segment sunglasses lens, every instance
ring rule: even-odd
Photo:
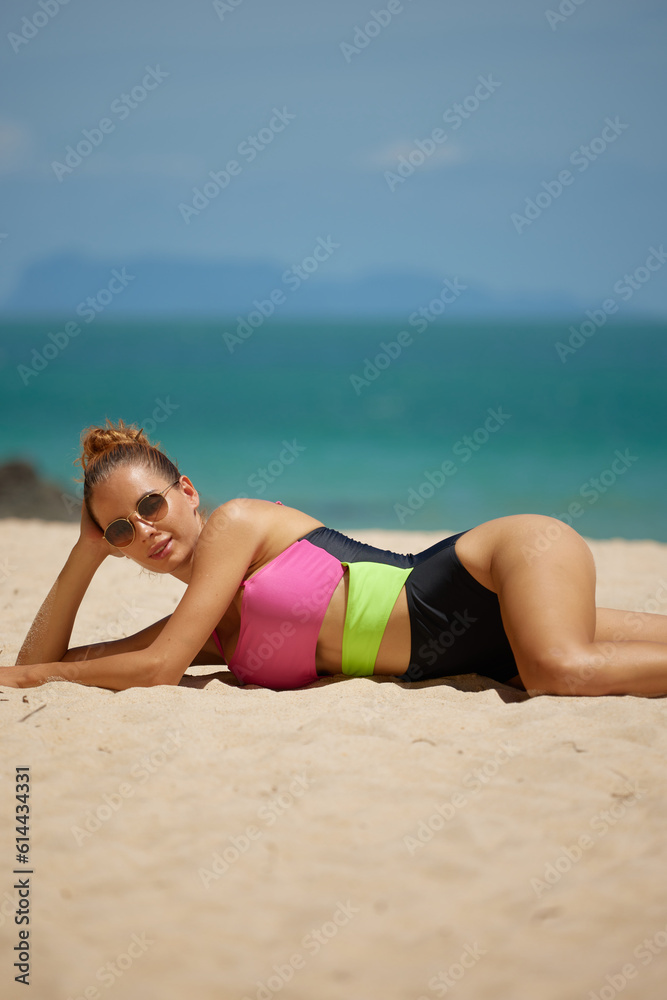
[[[126,520],[120,519],[111,523],[104,532],[104,536],[109,543],[117,547],[122,547],[131,543],[134,537],[132,525]]]
[[[140,502],[137,509],[141,517],[151,521],[156,521],[165,516],[167,508],[167,503],[165,498],[160,494],[155,493],[144,497]]]
[[[160,520],[166,515],[168,508],[167,499],[160,493],[151,493],[141,499],[137,507],[137,512],[141,518],[151,522]],[[122,547],[130,544],[134,538],[134,529],[131,522],[127,519],[118,519],[110,524],[104,533],[105,539],[111,544],[117,547]]]

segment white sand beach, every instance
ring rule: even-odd
[[[215,666],[189,669],[180,685],[112,691],[61,681],[22,691],[0,686],[0,734],[3,777],[0,817],[0,994],[7,1000],[29,996],[41,1000],[185,1000],[416,1000],[450,996],[460,1000],[613,1000],[663,1000],[667,965],[667,699],[534,697],[476,675],[406,686],[388,678],[331,678],[295,692],[239,687],[230,673]],[[78,535],[73,525],[10,518],[0,521],[0,664],[12,665],[29,626]],[[72,637],[72,645],[126,635],[171,612],[185,589],[177,580],[149,575],[127,560],[107,559],[84,599]],[[598,604],[667,614],[667,544],[616,539],[590,542],[598,567]],[[18,868],[15,849],[15,768],[28,766],[31,786],[29,924],[16,925]],[[403,551],[419,550],[437,536],[360,530],[354,537]],[[30,990],[13,980],[21,927],[29,929]]]

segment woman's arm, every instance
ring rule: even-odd
[[[172,616],[168,616],[129,636],[119,639],[89,644],[69,649],[59,662],[18,665],[14,667],[0,668],[0,686],[23,687],[33,687],[51,680],[66,680],[118,690],[134,686],[147,686],[155,682],[151,670],[152,660],[142,655],[132,658],[129,654],[145,654]],[[210,633],[188,665],[225,664]],[[94,663],[100,660],[96,670]]]
[[[135,686],[151,686],[154,682],[155,663],[149,648],[146,649],[83,661],[62,661],[14,666],[0,669],[0,690],[3,686],[21,688],[35,687],[53,680],[64,680],[116,690],[122,690]]]
[[[113,683],[106,683],[111,678],[103,664],[98,675],[89,669],[84,676],[80,668],[82,661],[89,662],[96,659],[143,651],[150,646],[170,619],[171,614],[138,632],[124,638],[85,645],[69,649],[59,661],[51,664],[19,665],[14,667],[0,668],[0,686],[31,687],[52,679],[69,680],[117,689]],[[212,637],[210,635],[189,665],[221,665],[225,664]],[[125,686],[140,685],[141,657],[134,661],[127,661],[130,665],[130,673],[125,679],[130,681]],[[35,666],[35,671],[30,670],[30,666]],[[64,662],[72,666],[63,667]]]
[[[171,617],[170,613],[162,619],[127,637],[87,644],[69,649],[65,655],[61,658],[61,662],[88,660],[120,653],[131,652],[147,648],[155,640]],[[191,662],[190,666],[199,665],[224,665],[225,661],[221,655],[211,634]]]
[[[82,600],[97,570],[111,550],[99,530],[89,517],[84,503],[82,507],[80,535],[56,581],[41,606],[27,634],[16,660],[17,666],[58,661],[66,654],[75,618]]]
[[[253,516],[253,511],[248,512],[247,502],[230,501],[211,514],[198,540],[190,583],[179,604],[153,642],[147,648],[85,660],[58,662],[46,662],[6,668],[0,672],[0,686],[33,687],[54,679],[62,679],[121,691],[133,686],[176,685],[202,648],[231,602],[261,546],[266,542],[267,522]]]

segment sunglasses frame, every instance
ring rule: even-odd
[[[136,507],[128,517],[116,518],[104,529],[103,536],[107,543],[115,547],[121,548],[126,547],[134,541],[136,536],[136,532],[133,524],[130,518],[133,514],[137,514],[141,519],[150,523],[161,520],[166,514],[152,521],[148,518],[143,517],[139,511],[139,507],[144,500],[152,496],[161,496],[166,502],[166,493],[172,488],[180,482],[180,477],[162,491],[150,491],[142,496],[138,502]],[[132,536],[130,540],[121,544],[110,541],[107,537],[107,531],[115,524],[122,521],[126,521],[130,526],[132,530]]]

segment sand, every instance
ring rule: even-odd
[[[476,675],[406,686],[386,678],[331,678],[293,693],[238,687],[226,669],[191,667],[179,686],[113,691],[56,681],[27,691],[0,687],[2,789],[0,817],[0,993],[4,998],[150,1000],[272,1000],[415,1000],[445,996],[465,1000],[613,1000],[663,1000],[667,962],[666,794],[667,699],[626,696],[597,698],[531,697]],[[72,525],[8,519],[0,522],[0,664],[12,664],[36,610],[53,582],[78,534]],[[108,559],[96,576],[78,615],[72,645],[129,634],[172,611],[185,587],[176,580],[150,575],[124,559]],[[597,561],[600,605],[667,612],[667,545],[616,539],[590,543]],[[28,765],[31,774],[30,877],[15,859],[15,768]],[[405,551],[421,547],[435,536],[357,531],[356,537]],[[19,930],[29,928],[31,992],[14,982]],[[29,879],[29,925],[15,924],[18,878]]]

